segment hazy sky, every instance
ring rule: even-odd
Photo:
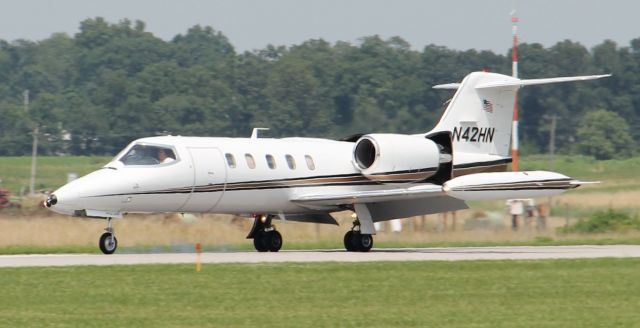
[[[124,18],[143,20],[147,25],[147,30],[159,37],[168,40],[196,24],[209,25],[226,35],[238,51],[259,49],[268,44],[281,45],[297,44],[312,38],[322,38],[330,42],[341,41],[356,42],[360,37],[378,34],[385,38],[397,35],[408,41],[415,50],[431,43],[461,50],[472,48],[492,50],[504,54],[511,45],[510,11],[515,6],[518,11],[521,42],[539,42],[547,47],[567,38],[591,47],[609,38],[626,47],[630,40],[640,36],[640,0],[519,0],[445,0],[439,1],[417,0],[230,0],[42,0],[0,0],[0,39],[11,41],[18,39],[41,40],[56,32],[65,32],[72,35],[78,32],[79,21],[100,16],[114,23]]]

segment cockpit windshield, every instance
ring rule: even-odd
[[[176,160],[175,152],[172,147],[141,144],[137,144],[132,147],[123,155],[117,159],[125,165],[156,165],[170,163]]]

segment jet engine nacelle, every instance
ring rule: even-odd
[[[417,136],[394,134],[369,134],[361,137],[355,144],[353,154],[353,163],[367,178],[383,182],[406,182],[423,180],[435,175],[441,162],[450,162],[452,157],[448,154],[441,154],[439,145],[429,139]]]

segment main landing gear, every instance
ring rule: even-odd
[[[111,220],[113,218],[107,218],[107,228],[104,228],[106,232],[102,234],[99,240],[99,246],[101,251],[105,254],[113,254],[117,248],[117,242]]]
[[[283,241],[280,233],[276,230],[274,225],[272,225],[272,216],[268,215],[256,215],[253,226],[247,238],[249,239],[253,239],[255,249],[259,252],[265,252],[269,251],[273,252],[277,252],[281,249]]]
[[[352,229],[345,234],[344,239],[344,245],[347,251],[352,252],[366,252],[370,251],[373,245],[373,238],[371,234],[365,234],[361,233],[360,228],[360,222],[357,218],[356,220],[354,220]]]

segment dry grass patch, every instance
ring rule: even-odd
[[[568,222],[563,218],[550,218],[546,231],[537,231],[533,220],[527,225],[521,225],[520,231],[511,231],[507,214],[492,220],[492,225],[478,225],[477,222],[487,222],[488,218],[478,217],[481,212],[472,210],[458,212],[455,228],[450,216],[446,223],[440,214],[403,220],[403,232],[392,232],[390,223],[384,223],[382,229],[375,237],[375,245],[383,247],[451,246],[538,244],[552,241],[571,244],[584,240],[584,235],[557,234],[555,228],[563,226]],[[141,247],[169,247],[169,250],[191,251],[194,244],[199,243],[224,249],[252,248],[252,242],[245,238],[252,225],[252,220],[226,215],[147,215],[131,215],[113,222],[119,242],[120,251],[137,251]],[[55,248],[75,246],[93,249],[106,224],[105,220],[76,218],[54,215],[15,217],[0,215],[0,248],[23,247],[44,247]],[[351,217],[347,211],[338,215],[341,226],[275,221],[277,227],[284,237],[284,249],[303,247],[341,248],[343,235],[351,226]],[[598,234],[597,239],[620,240],[640,240],[640,231],[624,234]]]

